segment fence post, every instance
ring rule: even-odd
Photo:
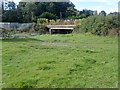
[[[49,30],[49,34],[52,34],[52,30],[50,28]]]

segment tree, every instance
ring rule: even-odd
[[[77,10],[73,7],[68,7],[66,13],[67,11],[66,15],[67,13],[66,17],[70,16],[73,17],[71,16],[76,16],[77,12],[76,13]]]
[[[10,20],[6,20],[11,18],[8,18],[8,15],[11,17],[15,16],[11,14],[13,13],[14,15],[16,12],[16,18],[17,16],[16,22],[25,23],[37,22],[37,19],[40,18],[46,18],[50,20],[51,19],[62,19],[60,18],[65,19],[80,19],[88,17],[93,15],[93,11],[91,10],[84,9],[83,11],[77,11],[79,10],[75,9],[75,5],[71,2],[59,2],[61,3],[55,2],[20,2],[17,7],[16,9],[16,5],[13,5],[16,3],[12,2],[10,4],[10,2],[5,5],[7,6],[5,11],[3,11],[4,13],[4,21],[12,21]],[[8,11],[11,10],[13,11]],[[9,5],[9,9],[8,7]],[[9,14],[7,14],[8,12]],[[9,15],[10,13],[11,15]]]
[[[9,1],[9,2],[3,2],[2,13],[2,21],[5,22],[17,22],[18,18],[17,17],[17,12],[16,5],[13,1]],[[4,9],[4,3],[6,4]]]
[[[106,16],[106,12],[104,11],[102,11],[98,14],[101,16]]]
[[[39,17],[40,18],[45,18],[49,20],[53,20],[52,19],[56,20],[57,18],[57,16],[53,14],[48,12],[46,12],[42,13]]]
[[[23,23],[23,22],[27,22],[25,18],[26,16],[26,12],[25,8],[26,2],[20,2],[17,7],[18,14],[17,12],[18,16],[18,22]]]
[[[118,12],[111,12],[113,13],[109,13],[108,15],[118,15]]]
[[[8,10],[12,10],[16,9],[16,4],[12,1],[8,1],[10,2],[5,2],[5,9]]]
[[[93,12],[94,15],[98,15],[98,12],[96,11]]]
[[[32,20],[33,20],[35,16],[35,12],[37,9],[37,8],[34,2],[27,2],[24,9],[25,11],[25,18],[27,22],[32,22]]]
[[[7,10],[9,11],[5,11],[3,12],[2,21],[5,22],[17,22],[18,20],[17,15],[17,11],[15,10]]]
[[[37,9],[35,13],[36,16],[38,16],[42,14],[44,12],[46,12],[46,3],[44,2],[38,2],[37,4],[36,2]]]

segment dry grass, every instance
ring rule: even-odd
[[[75,25],[81,22],[78,20],[74,20],[76,21],[67,21],[55,22],[49,22],[48,25]]]

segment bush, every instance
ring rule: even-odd
[[[81,23],[81,24],[76,26],[74,30],[74,32],[82,32],[86,33],[89,32],[96,35],[104,35],[104,36],[108,35],[108,32],[114,28],[115,29],[119,28],[118,27],[118,22],[117,17],[118,19],[117,15],[113,15],[103,16],[95,15],[87,18],[85,18],[80,21]],[[116,30],[114,30],[113,32],[112,30],[112,34],[114,31],[116,32]]]
[[[47,30],[46,26],[44,24],[38,23],[33,23],[33,25],[32,29],[35,29],[33,30],[39,34],[46,34]]]
[[[29,31],[31,28],[31,26],[22,26],[18,29],[22,32],[29,32]]]
[[[37,23],[32,23],[32,29],[29,31],[34,32],[36,32],[38,34],[46,34],[47,32],[46,23],[48,23],[48,19],[44,18],[39,18],[37,21]]]
[[[51,22],[55,22],[55,20],[48,20]]]
[[[38,24],[41,24],[48,23],[48,19],[44,18],[39,18],[37,21]]]
[[[1,31],[2,37],[12,37],[13,33],[14,35],[14,30],[12,29],[2,29],[2,33]]]
[[[61,19],[57,19],[56,22],[58,23],[63,21]]]
[[[73,33],[82,33],[82,31],[80,29],[80,25],[78,25],[74,28]]]

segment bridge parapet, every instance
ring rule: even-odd
[[[62,28],[73,28],[77,25],[47,25],[48,28],[59,28],[57,29]]]

